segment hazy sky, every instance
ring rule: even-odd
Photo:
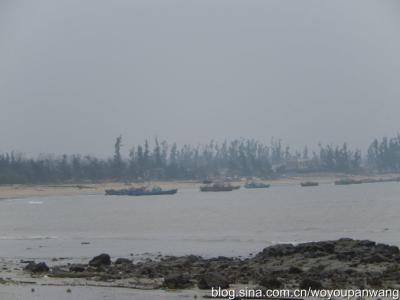
[[[41,152],[111,154],[114,138],[122,133],[126,150],[136,143],[157,137],[180,143],[200,143],[213,139],[220,140],[241,137],[255,138],[268,143],[273,136],[300,148],[308,144],[349,142],[354,147],[364,147],[375,137],[396,134],[400,129],[400,5],[395,1],[340,1],[282,1],[184,0],[180,1],[88,0],[40,0],[34,1],[0,0],[0,152],[15,150],[34,156]]]

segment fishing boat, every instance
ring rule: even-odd
[[[359,180],[347,178],[343,178],[343,179],[338,180],[333,183],[336,185],[344,185],[357,184],[361,184],[364,182],[361,180]]]
[[[317,186],[320,184],[317,182],[307,181],[309,182],[302,182],[299,184],[303,187],[308,187]]]
[[[261,182],[257,182],[251,181],[253,182],[249,182],[244,185],[245,188],[250,189],[269,188],[270,186],[270,184],[266,184]]]
[[[204,184],[212,184],[213,182],[213,181],[209,179],[206,179],[201,182]]]
[[[233,186],[229,184],[219,183],[213,183],[215,184],[201,186],[200,189],[201,192],[218,192],[227,191],[231,191],[235,189],[239,189],[241,187],[239,186]]]
[[[105,195],[109,195],[128,196],[136,196],[157,195],[170,195],[175,194],[177,193],[177,189],[170,189],[164,190],[159,187],[156,186],[150,189],[149,189],[145,187],[124,189],[114,190],[116,189],[109,189],[105,190]]]

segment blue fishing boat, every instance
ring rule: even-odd
[[[125,189],[118,189],[120,190],[113,189],[109,189],[105,190],[105,195],[109,195],[128,196],[138,196],[157,195],[170,195],[175,194],[177,193],[177,189],[170,189],[164,190],[159,187],[153,187],[152,189],[148,189],[144,187],[136,188],[131,187],[133,188]]]
[[[205,185],[200,187],[200,191],[203,192],[216,192],[231,191],[236,190],[240,188],[240,186],[234,186],[230,184],[218,182],[210,185]]]
[[[299,184],[303,187],[310,187],[317,186],[320,184],[317,182],[307,181],[309,182],[302,182]]]

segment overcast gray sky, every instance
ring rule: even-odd
[[[0,152],[17,150],[33,156],[39,153],[89,153],[104,156],[112,153],[113,138],[122,133],[126,148],[155,136],[180,143],[200,143],[213,139],[219,140],[241,137],[255,138],[268,143],[273,136],[301,149],[306,144],[349,142],[353,147],[366,147],[372,138],[396,134],[400,129],[400,5],[393,1],[319,1],[269,1],[229,0],[197,1],[59,0],[42,0],[34,1],[0,0]]]

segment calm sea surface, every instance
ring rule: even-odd
[[[236,191],[216,193],[202,193],[194,189],[179,190],[176,195],[164,196],[131,197],[119,196],[78,196],[17,199],[0,201],[0,256],[4,258],[40,258],[63,257],[82,258],[91,257],[102,252],[109,253],[113,256],[128,256],[132,254],[154,253],[171,254],[197,254],[207,256],[221,255],[232,256],[249,255],[275,243],[290,242],[295,243],[348,237],[374,240],[400,246],[400,183],[376,183],[345,186],[323,185],[316,187],[303,188],[296,186],[283,186],[254,190],[241,189]]]

